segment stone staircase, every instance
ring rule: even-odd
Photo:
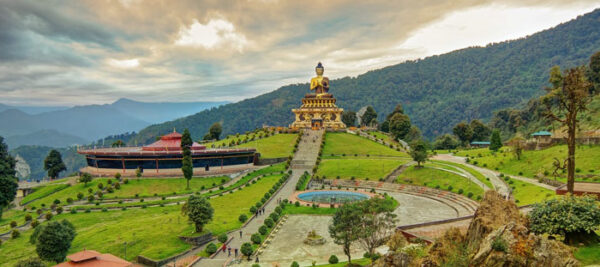
[[[318,154],[322,140],[323,130],[305,130],[298,147],[298,150],[290,164],[291,169],[301,169],[311,171],[315,164]]]

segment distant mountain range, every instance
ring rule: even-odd
[[[36,145],[54,147],[61,147],[78,144],[87,144],[106,136],[137,131],[149,125],[193,114],[209,108],[216,107],[228,102],[196,102],[174,103],[167,102],[151,103],[134,101],[129,99],[121,99],[111,104],[68,107],[13,107],[0,104],[0,135],[5,137],[10,148],[15,148],[22,145]]]
[[[356,111],[365,106],[372,105],[378,113],[380,122],[399,103],[403,105],[413,124],[419,127],[425,136],[431,138],[443,133],[449,133],[455,123],[476,118],[489,120],[494,111],[513,107],[523,107],[530,98],[544,94],[542,88],[547,84],[549,69],[556,64],[563,68],[586,64],[592,54],[600,49],[600,8],[592,12],[547,30],[520,39],[491,44],[484,47],[474,47],[462,49],[445,54],[407,62],[368,72],[359,76],[330,80],[330,91],[338,99],[337,104],[344,109]],[[309,85],[305,83],[284,86],[272,92],[175,120],[150,126],[140,131],[136,137],[131,139],[130,143],[149,143],[157,136],[167,133],[173,129],[189,128],[194,139],[201,138],[214,122],[223,122],[223,134],[236,134],[266,125],[288,126],[294,119],[290,110],[299,106],[301,98],[308,92]]]

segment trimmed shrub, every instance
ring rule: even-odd
[[[331,255],[328,260],[329,263],[331,264],[335,264],[339,262],[339,260],[336,255]]]
[[[217,250],[217,246],[213,243],[211,241],[210,245],[209,243],[205,249],[206,252],[211,255],[215,253]]]
[[[70,209],[70,211],[71,214],[76,214],[77,212],[78,211],[74,208]]]
[[[53,216],[54,215],[50,212],[48,212],[47,214],[46,212],[45,219],[47,220],[51,220]]]
[[[258,230],[258,231],[261,235],[265,235],[267,233],[268,229],[265,225],[262,225]]]
[[[12,239],[15,239],[19,237],[20,236],[20,232],[16,229],[13,229],[11,235]]]
[[[220,235],[219,235],[217,239],[219,242],[224,243],[228,240],[228,238],[226,234],[224,233]]]
[[[255,206],[252,206],[249,211],[251,212],[249,213],[254,213],[252,214],[256,213],[257,209]]]
[[[32,216],[30,214],[26,214],[25,217],[25,221],[27,222],[32,220]]]
[[[35,228],[39,225],[39,221],[36,219],[34,219],[31,223],[31,227],[34,228]]]
[[[261,236],[257,233],[256,233],[251,236],[251,241],[255,244],[259,244],[263,241],[262,240]]]
[[[10,227],[13,228],[15,228],[17,226],[17,222],[15,221],[11,221],[10,223]]]
[[[289,266],[292,267],[300,267],[298,263],[295,261]]]
[[[241,214],[238,219],[240,222],[244,223],[246,222],[248,218],[246,214]]]
[[[274,223],[274,221],[270,218],[268,218],[264,220],[264,224],[268,227],[270,228],[273,227]]]

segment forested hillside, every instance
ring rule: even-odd
[[[43,146],[21,146],[10,151],[10,154],[14,156],[18,155],[22,157],[30,167],[31,173],[29,178],[35,180],[41,179],[47,176],[43,167],[44,165],[44,160],[52,148]],[[55,148],[61,153],[63,161],[67,167],[67,171],[61,172],[60,177],[64,177],[78,170],[86,165],[85,158],[77,153],[76,147],[70,147],[68,148]]]
[[[399,103],[403,104],[405,111],[428,138],[446,132],[451,132],[451,127],[458,122],[475,118],[489,119],[496,110],[523,106],[530,98],[544,94],[542,88],[547,84],[549,68],[556,64],[564,68],[587,63],[590,55],[600,48],[600,9],[571,21],[521,39],[459,50],[442,55],[404,63],[369,72],[354,78],[348,77],[331,81],[331,91],[338,99],[339,107],[355,111],[366,105],[374,106],[381,120]],[[288,125],[293,119],[290,109],[298,106],[303,95],[308,92],[308,84],[296,84],[282,87],[272,92],[250,99],[208,110],[180,119],[147,127],[129,142],[147,143],[154,140],[155,136],[170,132],[174,128],[189,128],[195,140],[200,138],[213,123],[219,121],[223,123],[224,134],[247,131],[263,125]]]

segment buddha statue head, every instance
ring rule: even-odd
[[[324,72],[324,68],[321,62],[320,61],[316,67],[316,72],[317,76],[322,76]]]

